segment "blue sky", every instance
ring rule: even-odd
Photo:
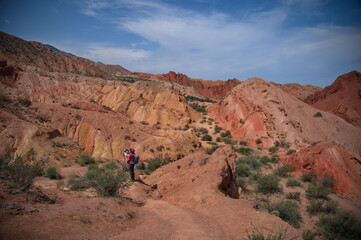
[[[361,0],[257,0],[108,0],[104,1],[96,0],[0,0],[0,30],[27,40],[38,41],[89,59],[109,64],[118,64],[130,70],[157,74],[172,71],[183,73],[193,78],[201,78],[209,80],[226,80],[230,78],[237,78],[241,80],[256,76],[279,83],[296,82],[302,84],[310,84],[324,87],[331,84],[340,75],[353,70],[361,71]]]

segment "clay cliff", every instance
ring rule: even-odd
[[[213,81],[198,79],[190,79],[187,75],[170,71],[169,73],[165,74],[160,74],[156,75],[145,73],[132,73],[135,75],[144,78],[154,79],[166,81],[175,82],[180,84],[186,86],[192,87],[198,95],[204,98],[215,99],[219,99],[223,97],[234,87],[238,85],[241,81],[234,79],[230,79],[226,81]]]
[[[322,141],[332,141],[355,153],[361,154],[361,134],[360,130],[336,116],[327,112],[321,112],[317,109],[310,106],[296,98],[290,94],[260,78],[253,78],[243,82],[232,90],[224,99],[213,105],[207,108],[209,114],[220,122],[229,130],[236,139],[243,139],[253,141],[258,138],[261,138],[267,148],[272,146],[275,141],[282,141],[289,142],[293,148],[300,149],[308,146],[312,143]]]
[[[305,101],[306,98],[317,91],[321,90],[323,88],[307,84],[309,85],[302,85],[295,83],[280,84],[271,82],[271,83],[280,88],[284,91],[289,93],[290,94],[303,101]]]
[[[354,71],[343,75],[337,78],[335,82],[331,85],[308,96],[305,102],[309,104],[318,109],[332,113],[342,118],[357,127],[361,127],[361,72]]]

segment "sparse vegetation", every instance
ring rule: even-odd
[[[204,102],[214,103],[217,102],[209,99],[203,99],[193,96],[188,95],[185,97],[187,102],[195,101]]]
[[[344,239],[351,240],[357,240],[361,239],[361,224],[352,213],[348,212],[339,212],[341,213],[331,216],[325,216],[321,218],[318,224],[322,235],[325,239],[331,239],[340,240]]]
[[[307,189],[306,191],[306,195],[308,199],[328,199],[328,195],[332,192],[332,189],[322,186],[324,185],[316,184],[310,184]]]
[[[278,147],[274,146],[268,149],[270,153],[274,154],[275,153],[278,151]]]
[[[216,124],[214,131],[216,133],[220,133],[220,132],[222,129],[222,127],[220,127],[217,125]]]
[[[19,104],[25,107],[30,107],[32,103],[30,99],[26,97],[27,98],[18,98],[17,101]]]
[[[145,121],[144,121],[139,122],[143,125],[149,125],[149,123]]]
[[[286,198],[289,199],[300,201],[300,199],[301,193],[299,192],[291,192],[287,194]]]
[[[289,178],[286,184],[287,187],[300,187],[302,186],[300,181],[297,179],[293,178]]]
[[[223,132],[219,135],[223,138],[232,138],[230,131],[225,131],[227,132]]]
[[[222,140],[225,144],[229,144],[234,145],[235,143],[235,141],[229,138],[223,138]]]
[[[284,192],[283,191],[280,185],[279,186],[280,178],[275,175],[263,175],[265,176],[260,176],[257,180],[257,191],[264,194],[272,194],[280,192]]]
[[[314,179],[315,172],[312,170],[310,171],[305,173],[301,176],[301,180],[304,182],[312,182]]]
[[[203,113],[207,113],[206,110],[206,106],[202,106],[197,103],[193,103],[189,104],[192,108],[198,112]]]
[[[238,152],[246,156],[248,156],[252,154],[253,152],[254,151],[250,148],[245,147],[241,147],[239,148],[235,148],[234,151]]]
[[[241,164],[245,164],[249,166],[253,169],[256,170],[260,169],[261,165],[262,165],[260,161],[256,158],[252,156],[243,156],[239,158],[236,163],[238,164],[236,165]]]
[[[237,177],[237,180],[236,180],[238,187],[240,187],[243,191],[247,191],[247,187],[249,183],[249,180],[247,178],[241,177]]]
[[[302,220],[299,208],[297,204],[293,202],[289,201],[284,201],[286,202],[279,202],[274,204],[270,204],[269,208],[268,209],[269,212],[277,211],[280,218],[285,221],[289,223],[291,225],[296,228],[299,228],[302,221]]]
[[[308,229],[308,230],[303,231],[302,236],[303,240],[315,240],[316,236],[318,236],[318,233],[315,232]]]
[[[170,158],[167,156],[160,155],[158,156],[153,158],[149,160],[145,170],[148,173],[150,173],[162,166],[168,164],[170,162]]]
[[[201,139],[203,140],[201,141],[212,141],[213,140],[212,136],[211,136],[207,134],[203,135]]]
[[[104,164],[104,168],[111,170],[115,170],[117,168],[116,165],[115,161],[112,161],[110,162],[105,165]]]
[[[322,113],[320,112],[316,112],[314,115],[314,117],[323,117]]]
[[[140,162],[140,163],[136,165],[136,168],[139,170],[145,170],[146,168],[145,164],[143,163],[145,162]]]
[[[315,199],[311,201],[310,202],[306,209],[309,214],[311,215],[320,214],[318,213],[334,214],[337,212],[338,206],[338,202],[331,200],[327,201],[318,199]]]
[[[243,146],[247,146],[247,141],[240,141],[239,144]]]
[[[82,109],[77,105],[72,105],[71,108],[76,109]]]
[[[266,235],[263,233],[257,228],[255,229],[254,229],[252,234],[248,234],[247,239],[250,240],[286,240],[287,238],[286,239],[287,230],[282,230],[277,233],[271,232]]]
[[[286,154],[287,155],[291,155],[297,152],[295,151],[297,150],[291,149],[289,149]]]
[[[12,100],[8,97],[7,96],[2,94],[1,92],[0,95],[0,108],[4,108],[5,107],[9,104],[12,103]]]
[[[16,156],[12,163],[11,163],[7,166],[5,168],[7,175],[13,184],[13,187],[24,191],[28,190],[31,186],[36,178],[42,174],[42,169],[39,164],[37,164],[31,165],[24,160],[22,156]]]
[[[76,163],[80,164],[82,166],[89,164],[95,163],[95,159],[87,154],[83,154],[81,155],[76,159]]]
[[[61,179],[61,177],[59,173],[57,171],[56,167],[49,167],[46,172],[47,177],[50,179]]]
[[[255,142],[257,143],[255,144],[262,144],[262,140],[259,138],[258,139],[257,138]]]
[[[321,185],[325,186],[324,187],[332,189],[335,183],[335,180],[333,176],[327,175],[326,176],[322,176],[320,180]]]
[[[278,163],[279,161],[277,157],[273,155],[271,158],[266,156],[263,156],[260,158],[260,162],[264,164],[271,163]]]
[[[215,151],[220,147],[217,145],[212,146],[211,148],[207,148],[206,151],[207,154],[212,155],[214,151]]]
[[[197,132],[198,131],[201,132],[203,134],[208,134],[208,130],[205,128],[198,128]]]
[[[281,177],[288,177],[289,174],[288,173],[295,170],[295,167],[292,166],[288,164],[286,164],[282,166],[276,169],[275,168],[274,174],[275,174]]]
[[[239,162],[236,166],[236,172],[237,176],[244,177],[249,177],[251,174],[250,166],[246,164],[240,163]]]

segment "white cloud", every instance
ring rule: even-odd
[[[149,58],[150,53],[149,51],[130,49],[126,48],[114,47],[108,45],[110,44],[102,43],[95,43],[97,44],[92,44],[87,47],[84,52],[78,53],[82,56],[91,59],[95,61],[100,61],[107,64],[124,63],[127,65],[142,60]]]
[[[139,50],[131,49],[113,49],[109,47],[98,46],[88,51],[89,55],[102,61],[123,64],[132,70],[156,73],[166,72],[170,70],[186,73],[192,77],[210,79],[225,79],[235,77],[242,79],[257,75],[275,81],[278,76],[283,76],[285,71],[291,71],[294,76],[307,79],[314,73],[314,77],[321,72],[332,71],[342,65],[356,66],[360,67],[361,45],[360,28],[328,25],[322,25],[311,27],[283,28],[290,15],[290,10],[286,6],[245,16],[239,16],[238,20],[220,12],[201,13],[170,6],[157,1],[146,1],[114,0],[113,7],[131,9],[131,14],[114,21],[121,31],[131,32],[141,37],[146,41],[154,42],[158,48],[152,50],[152,53],[141,49],[143,44],[132,44]],[[307,0],[284,0],[284,4],[288,5],[319,6],[325,2],[322,0],[315,1]],[[118,57],[113,57],[115,52]],[[101,5],[98,9],[102,9]]]

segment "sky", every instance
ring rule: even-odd
[[[303,85],[310,84],[323,87],[330,85],[340,75],[355,70],[361,71],[361,0],[196,0],[20,0],[0,0],[0,31],[14,35],[28,41],[35,41],[52,45],[61,50],[105,64],[118,64],[131,71],[157,74],[172,71],[186,74],[192,78],[200,78],[208,80],[225,80],[233,78],[244,80],[253,77],[258,77],[281,84],[295,82]]]

